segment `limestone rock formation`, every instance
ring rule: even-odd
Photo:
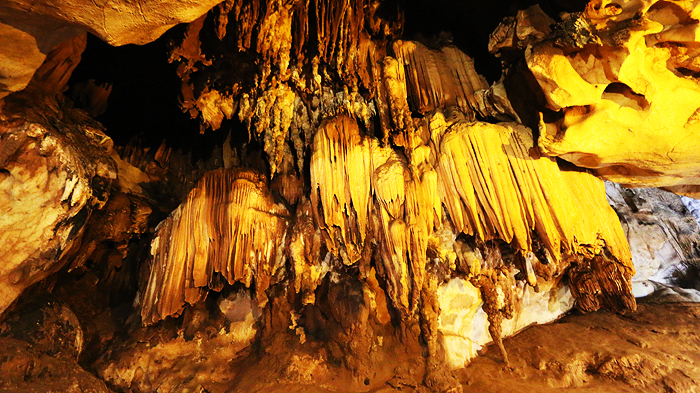
[[[667,187],[686,193],[696,192],[698,175],[698,145],[697,110],[700,106],[700,92],[697,81],[696,47],[697,8],[694,2],[641,1],[635,0],[613,2],[604,0],[590,1],[584,11],[565,15],[553,30],[539,22],[543,16],[534,12],[506,22],[501,31],[518,31],[516,43],[494,35],[491,45],[494,51],[508,46],[524,48],[527,66],[541,88],[548,109],[555,112],[542,117],[538,144],[544,154],[563,158],[579,166],[594,169],[599,176],[628,186]]]
[[[60,45],[64,46],[78,36],[84,36],[84,32],[90,32],[113,45],[136,44],[144,44],[153,41],[170,28],[180,23],[193,21],[220,2],[220,0],[211,0],[199,2],[177,0],[159,1],[108,1],[101,3],[84,0],[78,0],[69,2],[48,0],[37,1],[9,0],[0,5],[0,37],[3,43],[2,62],[0,62],[0,99],[12,92],[21,90],[28,84],[35,72],[42,64],[49,53]]]
[[[460,278],[454,278],[439,287],[440,321],[438,341],[445,352],[445,362],[447,366],[456,369],[464,367],[488,344],[493,341],[489,328],[488,317],[480,306],[482,301],[480,291],[468,281]],[[567,286],[561,280],[547,281],[539,277],[537,289],[526,285],[520,285],[514,291],[514,302],[519,305],[514,310],[513,317],[502,321],[501,334],[505,337],[509,337],[534,324],[543,324],[557,320],[573,307],[575,300]]]
[[[458,372],[492,343],[506,370],[523,362],[509,354],[503,339],[533,324],[552,322],[574,307],[584,312],[637,310],[633,276],[650,278],[666,264],[696,260],[698,228],[679,198],[658,190],[631,190],[608,184],[601,177],[631,186],[655,186],[694,195],[699,169],[696,120],[700,100],[695,61],[696,5],[692,2],[594,0],[578,12],[556,15],[550,2],[511,13],[491,34],[488,49],[502,59],[502,76],[481,76],[480,58],[447,35],[406,34],[408,2],[354,0],[349,2],[272,0],[83,2],[27,4],[14,0],[0,6],[0,43],[11,41],[0,60],[0,243],[5,251],[0,266],[0,315],[12,306],[14,315],[32,315],[26,303],[13,303],[33,283],[27,297],[47,291],[71,308],[82,336],[75,357],[118,391],[245,391],[296,383],[374,392],[384,387],[462,391]],[[157,94],[186,116],[170,123],[155,109],[134,122],[116,122],[132,115],[118,110],[125,91],[142,87],[78,68],[88,31],[112,45],[150,42],[179,22],[186,22],[158,41],[159,72],[170,84]],[[176,149],[176,121],[193,125]],[[615,362],[595,361],[601,375],[615,375]],[[193,146],[197,132],[208,139],[205,146]],[[90,116],[106,121],[106,130]]]
[[[620,217],[623,229],[633,251],[632,256],[637,273],[633,278],[633,285],[637,297],[643,296],[655,289],[655,285],[647,281],[670,285],[675,284],[675,277],[683,275],[688,266],[698,262],[700,250],[698,240],[700,236],[700,229],[695,219],[683,203],[681,197],[666,191],[650,188],[628,189],[613,183],[606,183],[606,192],[611,203]]]
[[[7,391],[41,392],[40,391],[84,392],[107,393],[111,391],[104,382],[82,368],[74,361],[67,359],[58,359],[41,352],[25,341],[9,338],[0,338],[0,346],[3,356],[0,366],[2,373],[0,380],[0,389]]]
[[[265,291],[281,268],[281,255],[278,249],[283,242],[288,214],[284,206],[275,204],[265,185],[265,178],[255,172],[243,170],[219,170],[205,174],[195,189],[189,194],[185,203],[157,228],[158,233],[152,244],[153,261],[148,284],[144,291],[141,315],[145,323],[155,322],[167,316],[180,314],[185,303],[193,304],[205,298],[208,289],[222,289],[224,278],[228,283],[241,282],[248,287],[255,280],[258,301],[264,306],[266,299]]]
[[[102,131],[101,127],[81,112],[63,110],[51,104],[40,108],[22,107],[27,103],[20,101],[7,104],[3,109],[0,130],[0,185],[1,189],[0,240],[4,249],[0,271],[0,312],[4,312],[25,288],[47,277],[66,265],[75,256],[87,223],[94,211],[104,206],[109,199],[111,184],[116,178],[116,166],[108,154],[112,142]]]

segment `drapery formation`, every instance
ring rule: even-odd
[[[474,61],[446,35],[431,38],[404,35],[403,2],[306,0],[226,0],[203,15],[202,7],[171,0],[136,12],[130,3],[102,12],[104,27],[76,19],[60,40],[27,55],[27,68],[7,79],[0,69],[0,97],[20,89],[34,75],[25,92],[9,95],[0,107],[0,238],[10,251],[0,267],[0,313],[27,287],[63,267],[88,269],[87,261],[109,264],[105,271],[116,272],[127,257],[138,261],[143,277],[136,303],[146,326],[182,313],[214,291],[241,289],[227,304],[256,304],[266,310],[284,310],[259,325],[293,331],[304,342],[323,315],[343,326],[338,336],[394,329],[420,325],[432,372],[448,329],[460,330],[457,306],[449,308],[451,321],[441,320],[441,299],[462,299],[467,319],[486,314],[481,323],[507,359],[500,337],[502,325],[514,333],[523,305],[573,297],[584,312],[605,307],[619,312],[636,307],[630,282],[634,272],[630,249],[618,217],[606,201],[603,178],[634,186],[657,186],[693,196],[697,192],[700,93],[697,55],[698,1],[591,1],[585,10],[553,18],[536,5],[505,19],[490,37],[489,49],[503,60],[503,78],[491,84],[477,72]],[[149,151],[132,146],[115,150],[103,130],[62,95],[85,44],[85,29],[114,44],[149,41],[177,20],[190,23],[169,34],[168,57],[180,81],[180,109],[199,122],[200,132],[229,133],[208,164],[198,167],[165,146]],[[111,87],[100,87],[92,80],[73,95],[94,102],[94,116],[106,108]],[[20,36],[6,27],[7,14],[26,13],[19,0],[0,6],[0,36]],[[353,299],[346,309],[325,310],[329,299]],[[115,25],[113,10],[123,8],[132,27]],[[141,257],[135,250],[140,237],[151,247]],[[157,187],[179,182],[167,199]],[[26,206],[29,199],[42,205],[42,216]],[[547,317],[554,319],[571,306],[568,302]],[[170,6],[182,11],[162,21]],[[36,9],[50,17],[49,7],[42,3]],[[91,3],[75,8],[95,13]]]

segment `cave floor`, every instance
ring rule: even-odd
[[[565,390],[572,392],[699,392],[700,382],[700,303],[660,303],[641,299],[637,311],[621,315],[605,311],[583,314],[575,312],[551,324],[531,327],[504,341],[511,363],[509,368],[503,363],[495,347],[484,348],[482,356],[475,359],[465,368],[454,372],[464,392],[551,392]],[[385,357],[381,369],[374,369],[372,381],[356,381],[343,366],[331,367],[321,364],[307,345],[306,350],[290,355],[284,365],[267,357],[246,365],[239,359],[231,369],[235,377],[222,384],[202,382],[206,392],[248,392],[257,391],[290,393],[297,392],[428,392],[422,384],[423,365],[400,357],[400,346],[395,346],[390,356]],[[4,337],[0,342],[0,391],[27,392],[50,391],[109,391],[103,382],[86,372],[75,363],[38,353],[25,342]]]
[[[641,300],[637,311],[621,315],[605,311],[584,314],[575,312],[551,324],[531,327],[504,341],[511,364],[510,369],[502,362],[498,350],[494,347],[485,348],[483,355],[475,359],[465,369],[454,371],[465,392],[552,392],[565,390],[571,392],[696,392],[700,390],[700,303],[657,303]],[[317,381],[316,387],[291,383],[267,385],[263,390],[278,392],[307,392],[348,391],[343,382],[333,386],[332,381]],[[388,381],[367,387],[369,392],[422,392],[428,390],[409,378],[396,376]],[[244,383],[238,386],[253,387]],[[387,370],[395,367],[389,364]],[[318,382],[325,386],[320,388]]]

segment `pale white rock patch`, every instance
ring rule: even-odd
[[[464,367],[471,359],[477,356],[480,349],[493,341],[488,331],[488,322],[486,313],[481,309],[483,304],[479,290],[468,281],[460,278],[454,278],[438,288],[438,297],[440,305],[439,330],[439,342],[445,354],[445,364],[452,369]],[[512,319],[503,321],[502,326],[503,337],[513,336],[523,329],[531,325],[549,323],[561,317],[574,306],[574,300],[568,288],[557,283],[540,280],[538,282],[539,292],[535,292],[534,288],[528,285],[519,286],[515,289],[516,299],[515,314]]]

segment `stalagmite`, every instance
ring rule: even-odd
[[[158,233],[151,246],[153,260],[151,274],[143,295],[141,315],[144,323],[152,323],[170,315],[180,315],[186,302],[192,304],[206,297],[207,288],[221,290],[225,280],[230,283],[243,282],[248,288],[254,281],[258,301],[263,306],[267,300],[265,291],[281,267],[281,255],[277,248],[282,244],[288,221],[288,213],[283,206],[275,204],[265,186],[265,177],[250,170],[240,169],[221,169],[206,174],[180,207],[156,228]]]

